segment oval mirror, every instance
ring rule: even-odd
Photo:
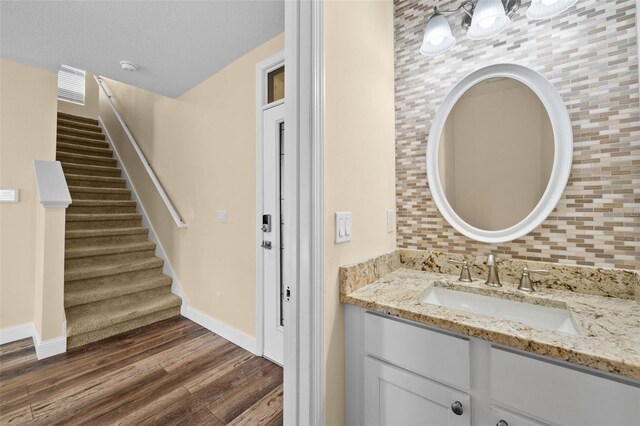
[[[442,215],[456,230],[475,240],[493,243],[507,242],[526,235],[542,223],[554,209],[565,188],[571,168],[573,141],[571,123],[563,101],[550,82],[534,71],[518,65],[502,64],[484,68],[473,73],[458,83],[445,98],[433,121],[427,147],[427,173],[433,198]]]

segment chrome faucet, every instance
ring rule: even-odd
[[[523,270],[518,289],[519,290],[530,293],[535,291],[529,275],[532,273],[547,275],[550,273],[548,270],[532,270],[525,267]]]
[[[453,259],[449,259],[448,262],[454,264],[462,265],[461,274],[459,278],[459,281],[464,282],[471,282],[473,281],[471,277],[470,272],[468,265],[468,263],[466,260],[462,261],[455,260]]]
[[[485,284],[492,287],[502,287],[502,285],[499,278],[498,269],[494,255],[490,254],[487,259],[486,264],[489,269],[488,273],[488,277]]]

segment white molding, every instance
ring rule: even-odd
[[[256,312],[255,324],[256,342],[256,355],[262,356],[264,351],[264,274],[263,249],[261,243],[263,239],[262,222],[262,208],[264,199],[263,182],[263,116],[265,108],[280,105],[284,100],[277,101],[270,104],[265,104],[267,86],[265,82],[267,73],[275,68],[284,64],[284,49],[256,64],[256,229],[256,292],[255,296]]]
[[[27,338],[32,338],[35,334],[35,329],[33,323],[26,323],[21,325],[0,329],[0,345],[13,342]]]
[[[37,333],[34,333],[33,340],[34,346],[38,360],[39,360],[53,356],[66,352],[66,336],[62,336],[55,338],[43,341],[41,341]],[[65,331],[66,329],[66,323],[65,325]]]
[[[156,243],[155,255],[164,260],[163,269],[163,273],[171,277],[172,281],[171,292],[181,298],[183,307],[187,305],[188,301],[185,293],[166,254],[163,245],[158,237],[141,200],[137,193],[136,189],[130,178],[126,167],[122,161],[119,153],[102,118],[98,117],[99,124],[105,134],[105,138],[107,142],[113,150],[117,165],[123,172],[126,184],[126,188],[130,190],[134,201],[136,201],[136,212],[142,215],[142,225],[147,228],[149,232],[148,236],[150,240]]]
[[[33,164],[40,202],[46,208],[67,208],[72,201],[60,161],[33,160]]]
[[[322,76],[323,2],[298,1],[285,2],[285,61],[287,68],[285,83],[287,102],[286,116],[285,149],[293,160],[285,163],[285,171],[288,181],[295,185],[289,205],[291,227],[295,232],[290,233],[285,243],[290,249],[295,261],[285,266],[284,277],[291,290],[291,301],[285,305],[285,320],[289,326],[285,330],[284,425],[321,425],[324,421],[324,357],[323,288],[322,275],[323,271],[322,190],[323,173],[322,164],[323,138],[322,131]]]
[[[195,322],[236,345],[254,354],[258,355],[256,345],[256,339],[226,324],[219,321],[195,308],[186,305],[182,305],[181,314],[185,317]]]
[[[458,231],[471,239],[487,243],[501,243],[511,241],[528,234],[540,225],[555,208],[564,191],[571,171],[573,150],[573,137],[571,120],[563,100],[550,81],[535,71],[517,64],[495,64],[476,70],[460,81],[446,96],[434,117],[428,139],[426,165],[430,190],[435,203],[445,220]],[[438,151],[442,133],[447,117],[457,101],[467,90],[482,81],[494,77],[504,77],[514,79],[528,86],[540,99],[547,111],[552,125],[554,137],[554,160],[551,175],[546,189],[539,202],[526,218],[517,224],[506,229],[495,231],[489,231],[477,228],[467,223],[458,216],[447,200],[440,181]]]

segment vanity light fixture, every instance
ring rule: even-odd
[[[505,10],[505,6],[501,0],[478,0],[473,11],[473,15],[470,26],[467,32],[468,39],[477,40],[486,39],[496,35],[503,31],[509,23],[510,19]],[[514,4],[520,3],[517,0]]]
[[[526,15],[530,20],[542,20],[550,18],[560,14],[576,4],[578,0],[532,0],[531,4],[527,10]]]
[[[421,53],[426,56],[435,56],[445,52],[452,48],[455,44],[455,39],[452,34],[449,24],[445,17],[436,11],[436,13],[429,20],[426,27],[422,44],[420,50]]]
[[[455,46],[455,39],[452,34],[451,29],[445,15],[451,15],[463,10],[464,14],[461,25],[467,32],[467,38],[474,40],[488,39],[500,33],[506,28],[521,5],[521,0],[464,0],[457,8],[449,10],[440,9],[438,5],[434,7],[434,13],[427,22],[420,51],[423,55],[432,57],[444,53]],[[565,11],[575,4],[579,0],[533,0],[525,15],[531,20],[547,19]]]

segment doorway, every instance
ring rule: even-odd
[[[284,179],[285,150],[284,57],[282,52],[258,64],[257,75],[258,106],[257,111],[257,174],[256,178],[257,194],[257,264],[258,262],[256,285],[257,289],[256,310],[256,322],[258,349],[263,356],[279,364],[284,366],[284,334],[287,294],[288,290],[283,277],[283,271],[287,256],[285,244],[286,223],[285,204],[287,187]]]

